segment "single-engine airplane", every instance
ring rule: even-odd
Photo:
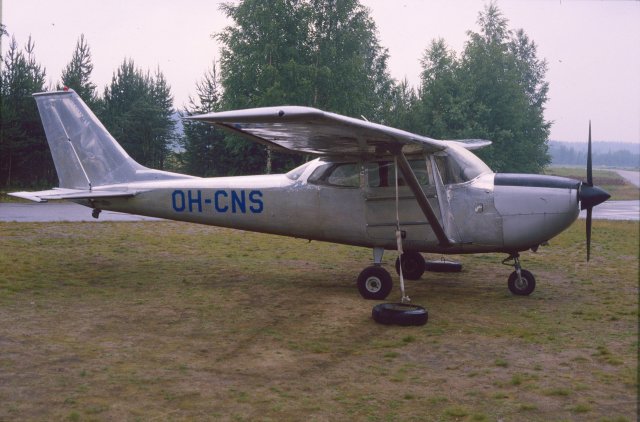
[[[366,247],[373,249],[373,264],[362,271],[357,280],[358,291],[366,299],[384,300],[392,289],[392,276],[381,265],[384,251],[398,249],[402,258],[396,261],[404,300],[403,278],[419,279],[425,270],[425,261],[420,253],[457,254],[503,252],[509,255],[504,261],[516,269],[508,278],[508,288],[515,295],[530,295],[535,287],[535,277],[520,266],[519,253],[531,249],[535,250],[571,225],[583,208],[587,210],[587,259],[589,258],[592,208],[610,197],[606,192],[592,184],[590,128],[586,183],[567,178],[529,174],[497,174],[470,151],[491,144],[483,140],[450,141],[433,139],[374,123],[305,107],[285,106],[220,112],[191,116],[190,120],[208,123],[277,150],[310,155],[316,158],[284,174],[207,178],[194,177],[147,168],[133,161],[73,90],[34,94],[59,178],[59,188],[36,192],[16,192],[11,195],[39,202],[57,199],[69,200],[92,208],[94,218],[106,210]]]

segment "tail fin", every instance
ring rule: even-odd
[[[139,164],[131,158],[111,135],[77,94],[73,90],[34,94],[59,179],[61,188],[89,190],[93,187],[138,181],[173,179],[190,177],[182,175],[150,169]]]

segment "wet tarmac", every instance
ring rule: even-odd
[[[640,220],[640,201],[636,200],[631,200],[629,201],[608,201],[595,207],[593,210],[593,218],[603,220],[627,220],[636,221]],[[579,218],[586,218],[586,210],[580,212]]]
[[[629,182],[633,184],[638,187],[640,187],[640,172],[638,171],[624,170],[615,170],[618,174]]]
[[[73,203],[65,202],[51,203],[0,203],[0,222],[80,222],[85,221],[92,222],[115,221],[165,221],[161,219],[114,212],[103,211],[98,219],[94,219],[91,214],[92,209]],[[593,219],[616,220],[640,220],[640,200],[630,201],[608,201],[594,208]],[[586,218],[586,210],[580,213],[580,218]]]
[[[98,219],[92,218],[92,209],[74,203],[66,202],[50,202],[46,203],[0,203],[0,222],[81,222],[85,221],[90,222],[117,221],[164,221],[161,219],[108,211],[102,211]]]

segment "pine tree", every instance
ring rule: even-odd
[[[81,34],[78,40],[71,60],[63,70],[61,77],[61,82],[57,87],[58,91],[66,87],[73,89],[84,101],[90,108],[94,108],[96,101],[96,85],[91,82],[91,75],[93,67],[90,48],[85,39],[84,34]]]
[[[0,181],[6,185],[21,185],[30,186],[47,183],[53,183],[55,179],[54,167],[36,106],[31,94],[44,90],[46,71],[35,59],[35,44],[30,36],[23,52],[19,49],[15,38],[11,39],[2,70],[0,88]]]
[[[174,123],[172,119],[173,110],[170,89],[161,71],[157,70],[155,77],[137,68],[132,60],[125,59],[121,65],[113,75],[111,84],[105,88],[102,105],[99,111],[100,117],[105,126],[135,160],[146,166],[162,169],[171,144],[174,138]]]
[[[154,108],[153,133],[150,153],[152,162],[156,163],[160,169],[164,169],[164,163],[171,147],[176,141],[174,130],[175,130],[175,123],[172,117],[174,113],[173,104],[173,98],[171,94],[171,90],[164,75],[158,68],[152,81],[151,92],[151,100]]]
[[[229,168],[229,162],[226,158],[224,148],[225,134],[211,125],[205,125],[200,123],[184,121],[184,136],[182,142],[185,151],[183,155],[185,171],[190,174],[201,176],[217,176],[232,173],[232,169]],[[180,114],[187,116],[212,112],[220,110],[221,98],[216,64],[214,62],[211,68],[205,72],[204,76],[196,85],[196,92],[197,98],[189,97],[189,103]]]

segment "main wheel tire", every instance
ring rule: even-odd
[[[431,261],[426,261],[425,266],[426,271],[435,272],[460,272],[462,269],[462,265],[458,262],[451,261],[447,260],[429,260]]]
[[[521,295],[526,296],[531,294],[535,289],[536,283],[535,278],[532,273],[526,270],[521,270],[521,281],[518,280],[517,272],[515,271],[510,274],[508,281],[508,287],[511,292],[516,295]]]
[[[370,266],[363,270],[358,277],[357,282],[358,290],[363,298],[371,300],[384,300],[390,293],[393,285],[391,276],[387,270],[379,266]]]
[[[426,309],[420,306],[416,305],[397,303],[383,303],[373,307],[372,312],[372,316],[375,321],[381,324],[389,325],[412,326],[418,326],[426,324],[428,319],[428,313]]]
[[[416,252],[406,252],[401,255],[401,257],[396,259],[395,267],[398,274],[400,274],[400,263],[402,260],[402,272],[405,279],[412,280],[417,280],[421,278],[425,271],[425,261],[423,257],[420,253]]]

